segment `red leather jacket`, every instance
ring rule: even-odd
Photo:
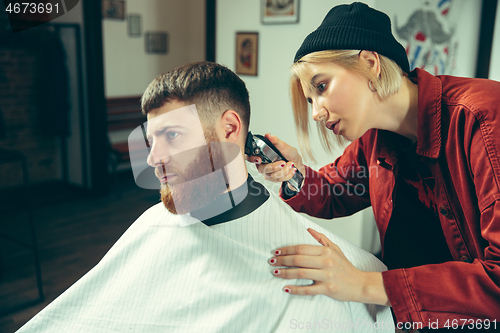
[[[438,264],[391,270],[383,273],[384,284],[398,323],[419,322],[425,327],[437,321],[442,328],[448,319],[458,319],[461,326],[465,319],[497,319],[497,326],[500,319],[500,82],[447,76],[434,76],[417,68],[409,75],[418,81],[418,126],[417,154],[421,155],[431,168],[435,181],[434,193],[440,221],[446,241],[454,261]],[[387,131],[379,130],[370,130],[357,140],[351,143],[334,163],[324,166],[317,172],[307,167],[304,186],[301,192],[286,201],[294,210],[314,216],[328,219],[349,215],[372,205],[384,250],[384,239],[393,210],[393,193],[398,167],[398,158],[395,147],[398,143],[398,135]]]

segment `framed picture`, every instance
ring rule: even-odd
[[[160,54],[164,54],[168,53],[168,33],[164,32],[146,32],[145,35],[145,47],[147,53]]]
[[[138,14],[132,14],[128,15],[128,35],[131,37],[140,37],[141,35],[141,16]]]
[[[264,24],[285,24],[298,23],[299,19],[299,0],[261,0],[261,22]]]
[[[102,0],[102,17],[105,18],[124,20],[125,18],[125,1],[121,0]]]
[[[257,75],[258,51],[258,32],[236,32],[236,73],[246,75]]]

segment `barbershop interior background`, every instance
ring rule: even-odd
[[[117,239],[143,211],[159,201],[158,191],[142,189],[135,185],[128,157],[127,139],[130,132],[146,120],[140,111],[140,97],[149,83],[158,75],[185,63],[204,60],[216,61],[236,71],[237,59],[237,33],[248,33],[253,43],[250,52],[255,61],[241,77],[249,90],[252,109],[250,129],[254,134],[272,133],[293,146],[298,147],[288,90],[289,70],[294,54],[307,34],[318,26],[327,11],[335,5],[352,2],[328,0],[297,0],[292,17],[284,20],[263,17],[261,0],[152,0],[88,1],[81,0],[67,13],[50,22],[22,32],[12,33],[2,2],[0,16],[0,332],[14,331],[95,265]],[[444,74],[500,80],[500,44],[500,8],[495,0],[403,0],[364,0],[368,5],[390,14],[396,34],[408,50],[410,61],[434,74]],[[371,211],[367,209],[353,216],[332,221],[313,220],[368,251],[379,253],[378,236]],[[332,155],[323,151],[314,129],[312,142],[318,163],[308,163],[315,169],[332,162],[342,152],[340,147]],[[253,165],[247,164],[249,173],[277,194],[279,185],[264,181]]]

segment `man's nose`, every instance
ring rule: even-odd
[[[167,149],[161,145],[156,143],[152,143],[154,144],[150,147],[150,151],[147,159],[147,163],[152,167],[159,167],[163,166],[169,162],[170,161],[170,157]]]

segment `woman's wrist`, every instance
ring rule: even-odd
[[[383,281],[382,273],[378,272],[363,272],[364,277],[362,287],[361,298],[360,302],[370,304],[375,304],[387,306],[391,306]]]

